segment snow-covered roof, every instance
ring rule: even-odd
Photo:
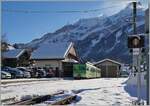
[[[73,63],[77,63],[79,62],[73,59],[66,59],[61,61],[65,62],[69,62]]]
[[[8,50],[14,50],[15,48],[13,46],[9,45],[8,46]]]
[[[95,65],[101,63],[105,61],[109,61],[117,64],[122,65],[121,63],[111,59],[105,58],[107,59],[104,59],[100,61],[94,63]]]
[[[94,64],[90,62],[86,62],[87,64],[94,65]]]
[[[72,43],[59,43],[53,44],[45,43],[47,44],[43,44],[34,51],[33,52],[31,55],[31,59],[64,59],[68,53],[68,52],[72,46]]]
[[[25,52],[25,49],[12,49],[14,50],[10,50],[6,52],[5,52],[2,54],[4,58],[17,58],[21,55],[23,55],[21,54]]]

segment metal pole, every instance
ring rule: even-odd
[[[150,53],[149,49],[150,51],[150,46],[149,46],[148,47],[147,58],[147,105],[150,105],[150,71],[149,67],[150,63],[149,64],[150,56],[149,57]],[[150,37],[149,39],[150,35],[150,32],[149,34],[150,29],[149,24],[150,21],[149,16],[150,12],[148,8],[146,15],[146,17],[149,19],[146,21],[149,21],[145,23],[148,23],[148,29],[147,27],[148,31],[148,46],[149,45],[150,41]],[[149,0],[148,7],[150,6],[150,2]]]
[[[137,82],[137,95],[138,101],[137,99],[136,104],[140,104],[141,102],[141,69],[140,64],[141,60],[140,62],[141,56],[140,52],[141,54],[141,49],[139,48],[135,48],[137,49],[133,49],[133,54],[134,52],[133,57],[133,64],[134,68],[133,69],[135,68],[136,72]],[[137,54],[136,52],[137,50]]]
[[[137,74],[137,91],[138,101],[136,102],[140,103],[141,99],[141,93],[140,95],[141,85],[141,81],[140,68],[140,58],[141,60],[140,55],[141,51],[139,47],[139,54],[134,56],[134,53],[133,56],[133,66],[136,67],[137,71],[138,71]],[[133,2],[133,34],[137,34],[136,27],[136,12],[137,14],[136,7],[136,2]]]
[[[133,2],[133,34],[136,34],[136,2]]]
[[[133,34],[136,34],[136,2],[133,2]],[[132,59],[133,57],[132,64],[133,70],[136,65],[136,60],[135,62],[136,58],[136,57],[133,53],[133,55]],[[133,71],[134,73],[134,70]]]
[[[149,61],[150,59],[150,55],[149,57],[150,53],[149,49],[150,51],[150,46],[148,46],[146,53],[147,53],[146,56],[147,62],[146,60],[147,64],[147,105],[150,105],[150,71],[149,67],[150,63]],[[150,37],[149,39],[150,33],[148,33],[148,45],[150,42]]]
[[[147,71],[147,105],[150,105],[150,74],[149,70],[150,72],[149,67],[149,58],[150,60],[149,53],[149,47],[147,52],[146,50],[147,54],[147,59],[146,57],[147,66],[146,64],[147,69],[146,67]]]
[[[139,104],[141,100],[141,66],[140,68],[141,64],[140,66],[141,54],[140,56],[141,52],[141,49],[139,49],[139,55],[137,57],[137,67],[138,71],[137,78],[137,87],[138,85],[137,90],[138,98]]]
[[[148,77],[147,78],[148,78],[148,105],[150,105],[150,70],[149,70],[149,65],[150,65],[149,60],[148,60]],[[150,59],[150,56],[149,59]],[[148,53],[149,54],[149,53]],[[149,56],[149,55],[148,56]]]
[[[147,87],[146,85],[147,89],[147,93],[146,91],[147,97],[147,105],[150,105],[150,75],[149,64],[150,66],[149,62],[150,58],[149,55],[150,45],[149,47],[150,40],[149,36],[150,37],[149,29],[150,31],[149,22],[150,22],[149,19],[149,13],[150,15],[149,7],[145,12],[145,29],[146,35],[145,33],[145,38],[148,39],[148,43],[147,41],[148,47],[146,47],[146,53],[145,51],[146,55],[146,73],[147,71],[146,75],[147,77],[146,78],[147,82],[146,80],[147,84],[146,82]],[[150,0],[148,3],[148,8],[150,5]]]

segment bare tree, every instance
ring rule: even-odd
[[[7,38],[6,33],[2,35],[1,38],[1,52],[6,51],[8,48],[8,42]]]
[[[1,38],[1,42],[3,42],[8,43],[7,34],[5,33],[3,34],[2,34]]]

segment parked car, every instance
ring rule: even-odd
[[[37,77],[40,78],[46,77],[46,71],[44,69],[40,68],[38,68],[37,71],[38,74]]]
[[[7,79],[11,78],[11,74],[7,72],[1,70],[1,79]]]
[[[2,71],[9,72],[11,74],[12,78],[23,78],[24,75],[22,71],[16,68],[6,67],[5,67],[1,69],[4,70]]]
[[[17,67],[17,69],[21,70],[24,74],[24,78],[31,78],[31,75],[29,71],[24,67]]]
[[[38,74],[37,69],[35,68],[29,68],[31,71],[31,77],[33,78],[37,78]]]
[[[129,73],[125,71],[121,71],[120,74],[121,77],[128,77],[129,75]]]
[[[46,74],[47,74],[46,77],[54,77],[55,75],[55,73],[50,69],[49,69]]]

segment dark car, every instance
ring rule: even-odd
[[[44,69],[40,68],[38,68],[37,71],[37,77],[40,78],[46,77],[46,71]]]
[[[50,69],[46,71],[48,72],[45,74],[47,74],[46,77],[54,77],[55,76],[55,72],[54,74],[53,70]]]
[[[24,78],[31,78],[31,76],[30,71],[29,71],[24,67],[17,67],[17,69],[21,70],[23,72],[24,76]]]
[[[28,67],[30,68],[27,68],[30,72],[31,77],[33,78],[37,78],[38,76],[37,68],[33,67]]]
[[[129,75],[129,73],[125,71],[121,71],[120,74],[121,77],[128,77]]]
[[[22,71],[18,69],[9,67],[5,67],[1,69],[4,71],[10,73],[12,78],[23,78],[24,75]]]

